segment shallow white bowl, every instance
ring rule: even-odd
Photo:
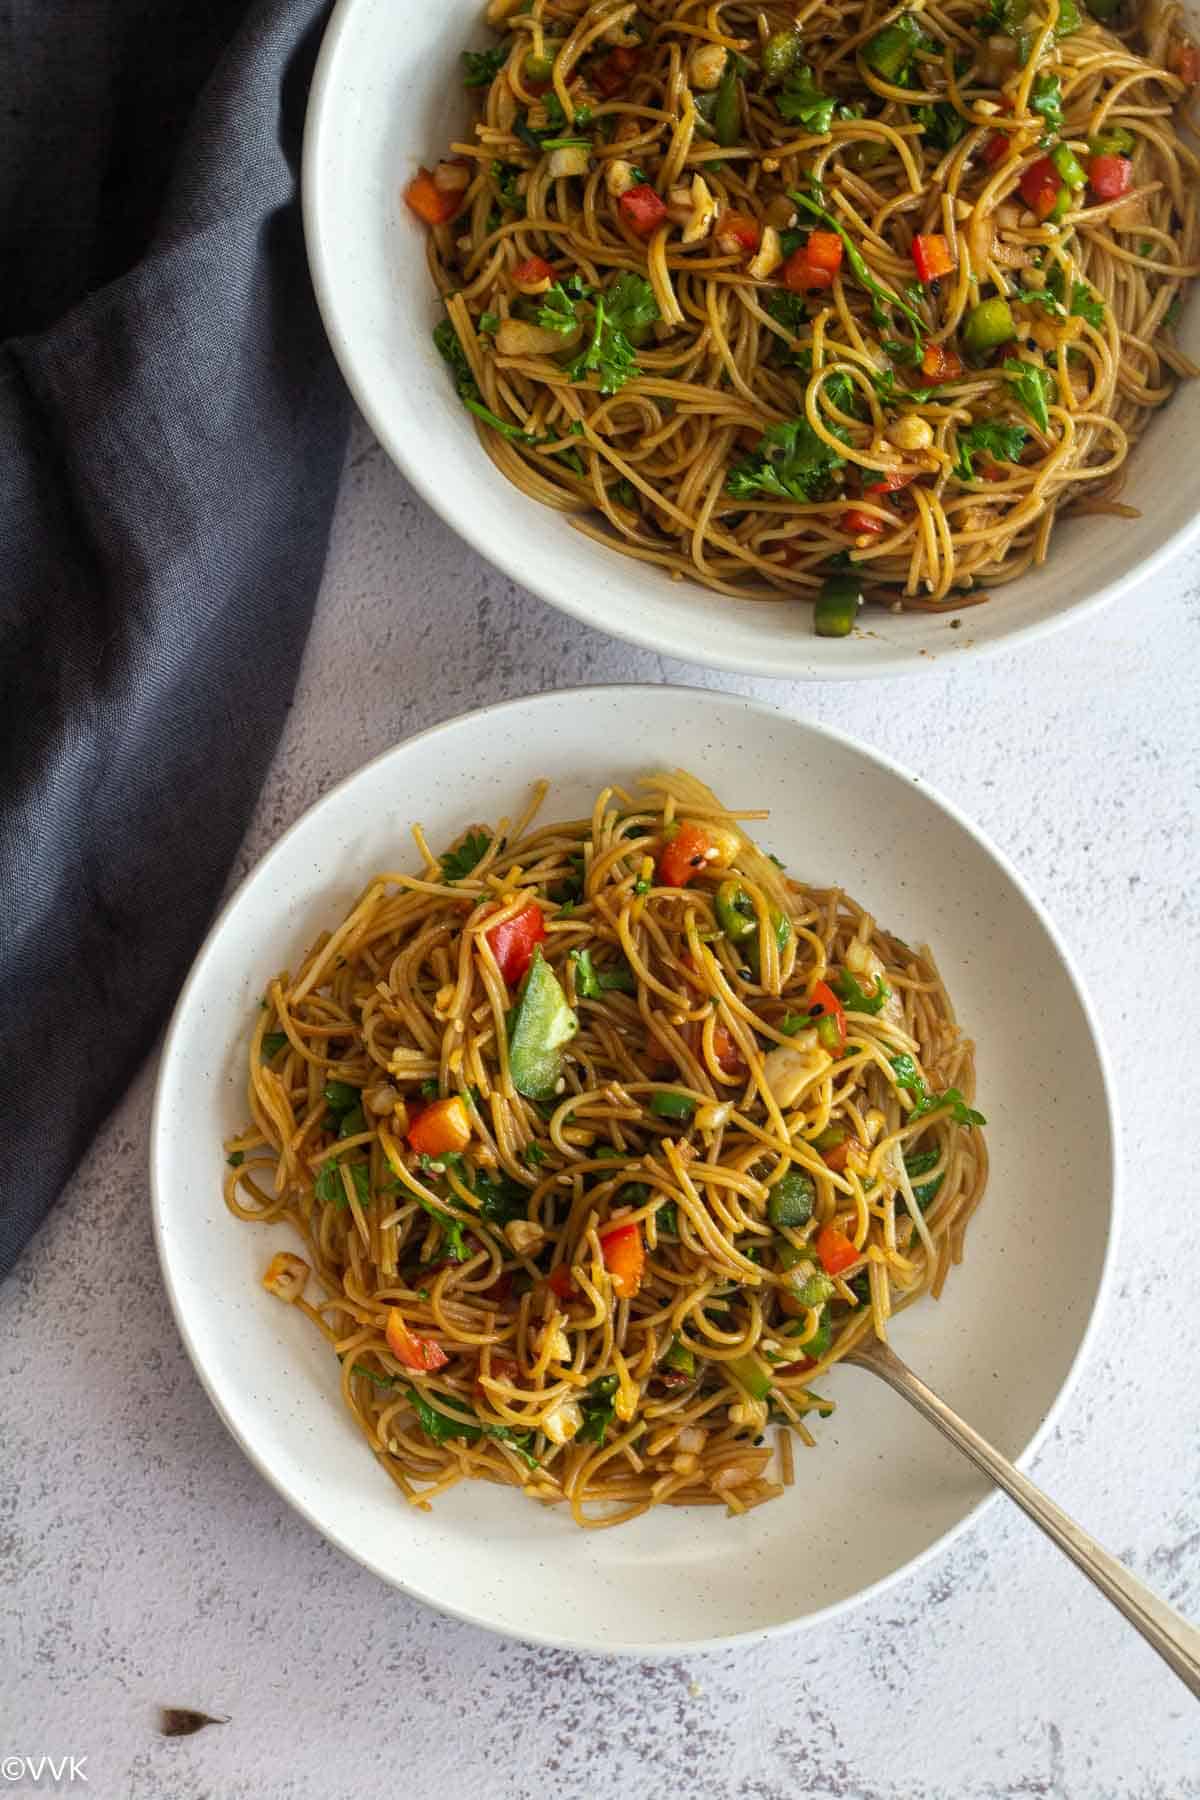
[[[373,872],[410,861],[408,825],[419,819],[437,847],[471,822],[513,813],[538,775],[554,779],[549,816],[580,816],[604,783],[684,762],[732,804],[772,809],[760,838],[806,880],[841,883],[901,935],[933,944],[962,1020],[979,1042],[979,1102],[989,1119],[992,1185],[943,1299],[909,1311],[895,1325],[897,1347],[1008,1455],[1028,1454],[1066,1395],[1106,1272],[1113,1199],[1114,1132],[1106,1071],[1087,1004],[1052,928],[1003,859],[913,777],[839,736],[730,695],[665,688],[611,687],[548,695],[472,713],[396,747],[331,792],[279,841],[222,913],[185,984],[163,1053],[152,1133],[153,1210],[162,1265],[181,1333],[215,1406],[257,1467],[320,1531],[386,1579],[449,1613],[523,1638],[594,1650],[664,1651],[768,1634],[840,1609],[929,1555],[967,1522],[985,1492],[977,1475],[893,1395],[860,1371],[835,1368],[825,1386],[840,1408],[811,1453],[797,1447],[797,1486],[744,1520],[667,1508],[617,1530],[583,1533],[565,1516],[483,1483],[453,1490],[427,1515],[406,1508],[341,1405],[336,1361],[308,1321],[263,1292],[260,1274],[291,1232],[237,1222],[222,1203],[223,1138],[244,1123],[244,1055],[266,978],[296,961],[321,926],[336,922]]]
[[[419,165],[432,163],[469,118],[461,83],[459,52],[492,41],[482,24],[482,0],[442,0],[435,7],[397,9],[393,0],[340,0],[326,35],[310,100],[303,157],[304,214],[312,275],[327,331],[352,393],[382,445],[423,497],[481,554],[547,601],[586,622],[658,652],[725,669],[790,678],[839,679],[931,669],[946,655],[962,656],[1037,636],[1117,594],[1177,551],[1196,529],[1194,485],[1181,477],[1200,442],[1200,383],[1185,384],[1136,452],[1126,499],[1143,510],[1136,522],[1087,517],[1058,529],[1048,566],[962,614],[961,629],[950,629],[949,618],[868,610],[862,630],[845,640],[816,639],[806,602],[739,602],[669,578],[587,540],[561,517],[517,492],[491,464],[430,340],[439,313],[425,261],[424,230],[404,207],[401,190]],[[1191,307],[1184,341],[1200,357],[1200,307]]]

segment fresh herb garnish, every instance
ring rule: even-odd
[[[1029,102],[1031,110],[1041,115],[1045,122],[1048,130],[1056,135],[1061,133],[1064,121],[1061,84],[1058,76],[1044,72],[1035,78]]]
[[[1105,305],[1084,282],[1073,283],[1069,309],[1065,303],[1065,274],[1061,264],[1056,263],[1048,275],[1044,292],[1050,296],[1050,302],[1045,301],[1037,290],[1019,290],[1015,297],[1029,304],[1043,304],[1049,310],[1051,301],[1055,309],[1082,317],[1094,328],[1100,328],[1105,314]]]
[[[941,102],[934,105],[923,105],[911,109],[915,120],[922,125],[923,141],[932,148],[944,151],[950,150],[962,139],[968,128],[968,122],[954,106],[948,103]]]
[[[338,1081],[330,1081],[323,1090],[323,1097],[332,1112],[339,1121],[342,1117],[360,1104],[361,1098],[361,1090],[351,1084]]]
[[[441,875],[443,882],[448,884],[462,880],[473,871],[485,854],[491,842],[491,838],[485,831],[468,832],[457,847],[443,856],[441,860]]]
[[[940,1094],[932,1093],[920,1075],[911,1056],[906,1053],[892,1060],[891,1067],[898,1087],[913,1095],[914,1103],[907,1117],[906,1123],[935,1111],[948,1108],[955,1123],[964,1126],[982,1126],[987,1122],[983,1115],[969,1106],[959,1090],[951,1088]]]
[[[1105,303],[1084,283],[1077,283],[1073,286],[1070,310],[1072,315],[1081,316],[1086,323],[1097,329],[1101,328],[1105,314]]]
[[[913,1193],[920,1209],[923,1213],[939,1191],[945,1175],[940,1173],[932,1182],[917,1185],[915,1178],[927,1173],[935,1167],[941,1159],[941,1152],[937,1149],[907,1155],[904,1160],[906,1170],[913,1183]]]
[[[1008,377],[1022,405],[1043,432],[1048,432],[1050,425],[1048,405],[1056,390],[1053,376],[1045,369],[1017,358],[1009,358],[1002,364],[1002,371]]]
[[[777,109],[784,120],[802,126],[812,133],[824,134],[830,131],[836,102],[834,97],[827,94],[817,85],[812,68],[806,63],[801,62],[790,72],[782,89],[774,96]]]
[[[567,367],[566,373],[571,381],[582,381],[590,372],[597,375],[600,392],[607,394],[616,392],[640,373],[632,339],[641,336],[660,314],[649,281],[628,271],[622,273],[607,293],[595,295],[592,334],[584,349]]]
[[[519,165],[495,160],[491,165],[491,175],[499,192],[502,203],[507,209],[522,215],[526,209],[524,197],[518,190],[517,182],[523,171]]]
[[[356,1104],[339,1116],[337,1136],[341,1139],[361,1134],[367,1130],[364,1112],[361,1104]]]
[[[261,1043],[261,1054],[264,1061],[270,1061],[284,1048],[288,1041],[286,1033],[282,1032],[272,1032],[264,1034]]]
[[[473,414],[511,440],[532,444],[537,442],[536,437],[517,426],[501,419],[483,404],[479,388],[465,353],[450,320],[444,318],[434,330],[433,336],[436,347],[450,368],[460,400]]]
[[[347,1199],[341,1173],[342,1167],[349,1168],[356,1199],[363,1207],[370,1202],[370,1182],[368,1165],[363,1162],[350,1163],[334,1159],[323,1164],[317,1177],[314,1190],[317,1200],[323,1204],[346,1205]]]
[[[536,322],[540,328],[562,334],[566,334],[576,329],[579,323],[576,303],[587,296],[588,290],[578,278],[571,278],[566,282],[557,282],[541,296]]]
[[[766,297],[766,312],[795,337],[801,337],[809,328],[807,306],[804,296],[782,288]],[[811,373],[811,350],[805,350],[792,357],[796,366],[804,368],[803,358],[807,358],[807,372]],[[785,234],[800,239],[803,233]]]
[[[245,1153],[242,1151],[236,1151],[231,1153],[227,1158],[227,1162],[230,1167],[236,1168],[241,1167],[245,1160]]]
[[[477,1172],[471,1189],[480,1202],[480,1217],[489,1224],[501,1229],[510,1222],[527,1217],[529,1191],[505,1174],[493,1174],[482,1170]]]
[[[853,974],[845,970],[831,982],[835,992],[847,1010],[874,1015],[878,1015],[891,995],[891,990],[881,975],[877,978],[874,993],[866,993]]]
[[[406,1392],[416,1412],[421,1429],[433,1441],[439,1443],[460,1438],[474,1443],[484,1436],[490,1436],[512,1447],[530,1469],[539,1466],[529,1447],[533,1437],[532,1432],[519,1434],[506,1426],[484,1425],[455,1408],[444,1395],[438,1395],[438,1406],[433,1404],[413,1386],[407,1385]],[[355,1370],[367,1373],[360,1365],[355,1365]]]
[[[833,475],[846,462],[813,429],[805,418],[769,426],[762,437],[755,454],[732,465],[727,476],[727,489],[733,496],[744,498],[760,493],[782,498],[810,501],[819,498]],[[831,434],[846,441],[846,433],[835,424],[829,424]]]
[[[596,970],[588,949],[577,949],[570,952],[570,960],[574,966],[576,992],[581,998],[598,999],[607,991],[634,992],[636,984],[632,973],[627,967]]]
[[[582,1406],[583,1424],[576,1435],[576,1441],[591,1442],[603,1447],[608,1428],[615,1416],[615,1398],[619,1380],[614,1374],[600,1378],[588,1387]]]
[[[1039,289],[1017,288],[1010,296],[1013,301],[1040,308],[1049,313],[1056,314],[1065,313],[1065,309],[1049,288]]]
[[[463,84],[465,88],[488,87],[508,61],[509,45],[501,44],[482,52],[464,51],[462,57],[464,67]]]
[[[1025,446],[1027,431],[1023,425],[1005,423],[999,420],[987,420],[957,433],[957,455],[953,470],[954,476],[964,480],[974,480],[973,455],[982,452],[988,454],[997,460],[1012,463],[1018,462]]]
[[[454,1262],[468,1261],[471,1253],[465,1243],[463,1223],[417,1194],[411,1195],[440,1228],[443,1236],[442,1247],[446,1256]],[[444,1157],[438,1160],[448,1160]]]

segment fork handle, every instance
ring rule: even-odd
[[[955,1412],[886,1345],[875,1342],[850,1352],[845,1360],[873,1371],[905,1398],[996,1485],[1003,1489],[1059,1548],[1084,1572],[1162,1657],[1196,1697],[1200,1699],[1200,1632],[1142,1583]]]

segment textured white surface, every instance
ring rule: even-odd
[[[837,1624],[750,1651],[643,1667],[520,1648],[446,1621],[399,1596],[325,1544],[264,1485],[225,1434],[184,1357],[161,1289],[150,1236],[145,1147],[152,1070],[145,1071],[0,1299],[4,1480],[0,1493],[0,1755],[86,1754],[87,1791],[108,1800],[443,1796],[754,1800],[998,1800],[1033,1795],[1063,1800],[1180,1800],[1200,1794],[1200,1711],[1156,1659],[1018,1514],[999,1504],[934,1568]],[[1064,931],[1099,1007],[1122,1101],[1129,1224],[1120,1251],[1112,1341],[1093,1358],[1065,1420],[1035,1462],[1034,1477],[1179,1608],[1200,1616],[1200,1451],[1196,1432],[1200,1328],[1193,1280],[1200,1230],[1191,1162],[1200,1085],[1179,1049],[1198,969],[1195,829],[1200,763],[1200,565],[1193,563],[1051,643],[913,682],[797,688],[714,675],[630,649],[555,614],[495,574],[427,513],[362,432],[353,448],[321,607],[288,731],[244,850],[240,872],[330,783],[400,736],[480,702],[597,679],[691,681],[761,694],[883,746],[956,799],[1015,860]],[[179,1741],[157,1736],[154,1709],[163,1701],[231,1714],[231,1724]]]

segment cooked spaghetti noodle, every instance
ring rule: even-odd
[[[514,828],[475,829],[439,862],[417,831],[421,874],[383,873],[370,882],[345,919],[269,985],[250,1045],[248,1130],[228,1143],[227,1203],[240,1218],[293,1224],[308,1250],[274,1258],[265,1285],[306,1312],[340,1357],[342,1393],[374,1452],[405,1496],[418,1506],[469,1477],[516,1486],[540,1502],[567,1502],[579,1525],[620,1524],[656,1504],[723,1504],[738,1514],[779,1493],[792,1476],[791,1432],[811,1447],[808,1420],[832,1410],[818,1379],[866,1333],[885,1334],[890,1313],[945,1282],[987,1178],[971,1055],[929,952],[910,949],[839,891],[802,887],[754,845],[733,815],[695,779],[679,772],[599,793],[590,819],[538,824],[543,786]],[[772,1475],[768,1426],[780,1427],[778,1476]]]
[[[1127,451],[1182,376],[1197,373],[1174,337],[1183,291],[1200,266],[1195,155],[1180,110],[1200,71],[1178,4],[1122,7],[1113,0],[933,0],[904,10],[881,1],[599,0],[492,1],[499,44],[466,60],[483,105],[475,133],[407,187],[409,205],[430,224],[429,263],[448,315],[437,335],[491,458],[515,485],[622,553],[737,597],[811,599],[831,581],[817,631],[844,635],[862,598],[926,611],[978,599],[1045,560],[1056,518],[1068,508],[1118,515]]]

